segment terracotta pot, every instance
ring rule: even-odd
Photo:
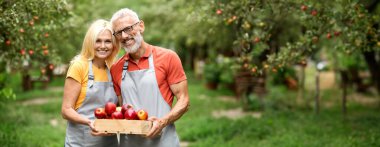
[[[212,90],[216,90],[218,85],[218,83],[214,82],[207,82],[206,84],[206,88]]]

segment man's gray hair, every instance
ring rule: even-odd
[[[114,22],[114,21],[122,17],[126,16],[130,16],[132,18],[139,20],[139,18],[137,14],[137,13],[132,10],[127,8],[122,8],[124,9],[121,9],[115,13],[113,15],[110,21],[112,25]]]

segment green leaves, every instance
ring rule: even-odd
[[[209,9],[201,13],[208,13],[208,15],[200,15],[200,17],[217,22],[208,23],[212,26],[218,26],[222,29],[232,30],[229,36],[233,36],[232,40],[228,43],[226,43],[227,47],[234,51],[234,56],[244,56],[249,55],[253,58],[259,58],[259,61],[252,60],[251,64],[269,64],[269,68],[285,65],[292,65],[308,58],[313,57],[324,48],[340,48],[334,51],[350,55],[355,50],[365,51],[377,49],[376,45],[379,41],[380,37],[375,32],[380,31],[374,25],[380,18],[376,13],[370,14],[366,11],[365,7],[357,1],[336,0],[336,1],[321,2],[317,0],[307,1],[298,0],[286,1],[271,0],[267,1],[223,1],[215,0],[208,6],[202,6]]]
[[[21,72],[25,74],[28,74],[30,70],[44,68],[51,63],[56,63],[60,58],[56,53],[59,48],[57,48],[49,44],[56,44],[58,39],[51,39],[51,33],[56,33],[60,34],[58,30],[62,27],[68,15],[68,9],[64,0],[47,0],[43,1],[35,0],[25,0],[21,1],[0,1],[0,15],[2,16],[0,19],[0,62],[5,68],[0,70],[0,74],[3,75],[9,72]],[[16,98],[11,88],[6,87],[7,82],[0,80],[0,98]]]
[[[50,32],[54,33],[61,26],[68,15],[66,7],[65,1],[61,0],[37,1],[38,0],[28,0],[24,1],[2,1],[0,14],[1,12],[2,16],[0,19],[1,24],[0,28],[3,32],[0,32],[0,40],[2,48],[2,53],[0,56],[0,60],[7,63],[6,65],[11,67],[15,70],[20,69],[22,62],[33,62],[37,64],[40,63],[40,66],[46,66],[45,64],[51,60],[50,56],[54,56],[55,51],[58,48],[42,48],[42,46],[47,46],[50,42],[49,34]],[[26,53],[21,53],[21,50],[26,50]],[[3,43],[8,41],[12,43],[9,44]],[[50,51],[43,51],[48,50]]]

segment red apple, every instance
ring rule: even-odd
[[[255,37],[254,40],[255,44],[256,43],[260,42],[260,38],[259,37]]]
[[[134,109],[132,108],[130,108],[126,110],[124,114],[124,118],[130,120],[137,120],[138,118],[136,113]]]
[[[326,37],[329,39],[332,37],[331,34],[332,33],[327,33]]]
[[[21,55],[25,55],[26,52],[24,48],[20,50]]]
[[[54,65],[52,64],[50,64],[49,67],[50,70],[53,70],[54,69]]]
[[[131,108],[132,110],[133,108],[133,106],[129,104],[126,104],[122,105],[122,107],[121,111],[124,115],[126,111]]]
[[[29,51],[29,55],[33,55],[34,53],[34,52],[31,48]]]
[[[147,120],[148,116],[148,114],[145,110],[141,109],[137,112],[137,117],[141,120]]]
[[[105,111],[109,117],[110,116],[111,116],[113,112],[117,111],[116,110],[116,104],[115,104],[111,102],[107,102],[105,106]]]
[[[124,117],[122,113],[120,112],[122,111],[116,111],[112,113],[111,118],[114,119],[123,119]]]
[[[311,13],[312,16],[316,16],[318,13],[318,11],[316,10],[312,10]]]
[[[29,25],[32,26],[34,25],[34,21],[32,19],[30,22],[29,20]]]
[[[302,11],[305,11],[309,8],[305,5],[302,5],[301,8]]]
[[[11,45],[11,41],[9,40],[8,40],[5,42],[7,46]]]
[[[222,10],[218,9],[216,12],[216,14],[221,15],[222,14]]]
[[[46,55],[48,55],[49,51],[47,50],[43,50],[43,54]]]
[[[99,119],[104,119],[108,116],[107,115],[104,108],[96,108],[94,112],[95,117]]]

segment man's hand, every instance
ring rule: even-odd
[[[148,121],[152,121],[153,123],[152,127],[150,131],[146,136],[146,137],[151,138],[157,137],[156,136],[161,134],[163,128],[166,126],[164,122],[166,121],[163,120],[158,118],[153,116],[152,118],[151,116],[148,120]]]

